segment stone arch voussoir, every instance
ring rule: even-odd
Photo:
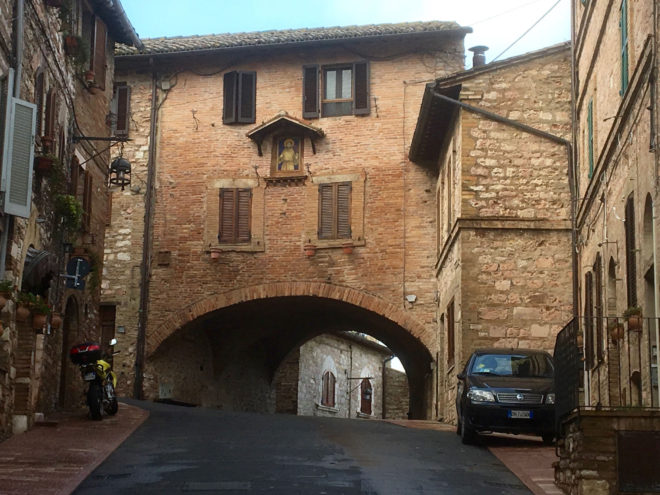
[[[426,332],[425,327],[400,308],[376,296],[352,288],[325,283],[307,282],[282,282],[249,286],[213,295],[197,301],[173,313],[155,329],[148,333],[147,342],[147,357],[151,356],[164,340],[188,323],[210,312],[244,302],[277,297],[298,296],[307,296],[327,298],[345,302],[376,313],[392,321],[409,331],[411,335],[422,341]]]

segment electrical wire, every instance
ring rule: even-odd
[[[505,53],[511,48],[526,35],[537,25],[559,4],[563,0],[557,0],[550,8],[550,9],[543,14],[537,21],[520,36],[503,51],[498,55],[492,59],[492,63],[497,60]]]

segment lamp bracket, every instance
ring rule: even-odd
[[[74,135],[71,140],[75,143],[82,141],[94,141],[117,142],[125,142],[132,141],[132,139],[125,137],[119,137],[115,136],[107,137],[82,136],[81,136]]]

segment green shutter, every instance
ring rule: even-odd
[[[2,173],[2,189],[5,193],[4,209],[5,213],[26,218],[30,216],[32,184],[32,169],[34,157],[34,144],[36,128],[36,105],[11,97],[13,85],[13,72],[10,72],[5,125],[4,147]]]
[[[594,149],[593,126],[593,100],[590,100],[588,107],[587,121],[588,135],[587,143],[588,149],[588,176],[590,179],[593,175],[594,167]]]
[[[622,0],[620,14],[620,24],[621,58],[621,89],[620,94],[623,95],[627,88],[628,84],[628,43],[627,0]]]

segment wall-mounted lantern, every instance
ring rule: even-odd
[[[110,167],[109,180],[110,184],[121,186],[122,192],[126,186],[130,185],[131,181],[130,177],[131,173],[131,166],[130,162],[121,156],[113,160]]]

